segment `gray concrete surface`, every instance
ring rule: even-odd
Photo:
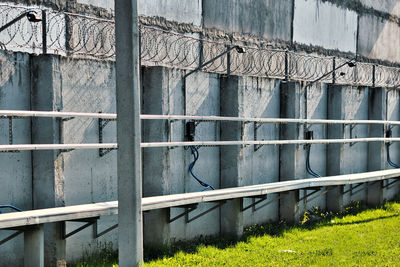
[[[61,93],[63,111],[74,111],[116,113],[115,76],[115,64],[111,62],[101,62],[62,58],[60,62],[60,69],[62,74]],[[103,157],[99,157],[98,150],[79,150],[62,153],[63,165],[65,205],[72,205],[117,200],[117,188],[116,151],[112,151]],[[98,119],[75,118],[62,123],[62,134],[61,138],[63,143],[97,143],[99,134]],[[98,240],[93,240],[91,227],[67,239],[67,259],[72,260],[81,257],[83,253],[81,244],[86,242],[86,247],[97,248],[97,242],[103,243],[111,241],[116,245],[117,237],[117,230],[108,233]],[[103,142],[116,142],[116,122],[111,120],[103,130]],[[110,216],[101,219],[98,226],[100,230],[104,229],[117,223],[117,216]],[[71,231],[82,225],[82,223],[67,223],[67,232]],[[80,75],[75,75],[79,71]],[[83,166],[78,168],[75,166]]]
[[[398,37],[400,33],[400,27],[395,23],[370,15],[362,15],[359,19],[358,45],[357,50],[361,55],[372,58],[386,60],[396,62],[400,62],[400,40]]]
[[[248,117],[275,117],[279,116],[280,81],[275,80],[246,77],[238,77],[232,76],[221,79],[221,100],[221,116]],[[279,148],[272,146],[255,147],[250,145],[242,147],[221,147],[221,187],[223,188],[265,183],[278,181],[279,171],[276,167],[279,163]],[[252,206],[257,199],[253,198],[240,200],[231,200],[221,208],[221,232],[225,234],[232,234],[240,236],[244,227],[264,222],[277,220],[278,210],[278,201],[265,206],[262,205],[275,198],[275,195],[270,195],[267,200],[256,205]],[[279,127],[273,124],[264,124],[225,122],[221,124],[221,140],[266,140],[279,138]]]
[[[269,0],[222,0],[218,1],[210,0],[203,0],[203,13],[204,27],[221,29],[229,32],[244,33],[267,39],[278,39],[290,41],[291,35],[292,7],[292,0],[277,1]]]
[[[382,102],[382,94],[379,99],[372,95],[372,89],[364,87],[313,85],[307,89],[307,102],[303,84],[296,82],[283,84],[282,80],[233,76],[221,77],[215,74],[200,72],[192,75],[183,83],[184,70],[161,67],[143,68],[142,112],[150,114],[224,115],[233,116],[349,119],[368,119],[380,115],[384,107],[379,108],[374,101]],[[177,22],[192,23],[197,26],[214,27],[231,32],[246,33],[267,39],[279,39],[290,41],[293,29],[293,41],[345,51],[355,51],[356,14],[326,2],[295,0],[294,22],[291,30],[292,1],[220,1],[198,0],[186,4],[177,13],[182,1],[142,1],[144,15],[154,16],[158,15]],[[40,57],[19,53],[8,54],[0,52],[0,109],[33,109],[90,112],[116,112],[115,83],[115,64],[110,61],[75,59],[54,56]],[[116,150],[100,158],[96,149],[91,151],[0,153],[1,162],[0,180],[4,186],[0,190],[0,204],[12,204],[24,209],[117,200]],[[279,208],[282,217],[292,220],[298,220],[302,212],[314,206],[336,210],[353,200],[376,202],[364,186],[357,188],[360,192],[342,196],[341,192],[349,190],[347,186],[307,203],[297,201],[304,195],[304,191],[291,193],[282,200],[258,209],[265,201],[243,212],[239,208],[253,204],[253,199],[229,201],[225,205],[189,223],[183,217],[171,223],[167,221],[186,210],[178,208],[148,212],[144,216],[144,232],[146,244],[168,243],[172,240],[189,239],[199,235],[210,235],[222,233],[240,234],[244,226],[278,219]],[[199,150],[200,157],[194,169],[195,174],[217,188],[254,184],[289,179],[311,177],[305,170],[305,149],[301,146],[261,147],[255,152],[253,146],[243,147],[204,147]],[[200,191],[202,187],[190,176],[188,168],[194,157],[184,148],[158,149],[143,149],[144,196]],[[98,142],[98,120],[74,119],[61,123],[57,120],[40,119],[34,120],[16,119],[14,123],[14,142],[19,144],[35,142],[92,143]],[[360,172],[387,166],[382,157],[376,162],[372,154],[379,150],[382,154],[382,145],[312,145],[310,164],[313,170],[323,176]],[[256,139],[303,138],[303,125],[265,125],[202,122],[196,126],[195,140],[250,140]],[[359,19],[358,51],[365,56],[398,61],[398,26],[370,15],[361,15]],[[98,244],[110,242],[117,248],[117,230],[112,231],[95,241],[90,227],[66,240],[66,259],[74,261],[85,252],[97,249]],[[184,141],[184,122],[146,121],[143,125],[143,140],[148,141]],[[358,125],[350,131],[350,127],[312,125],[309,129],[314,131],[314,138],[364,137],[382,131]],[[22,251],[23,236],[19,237],[0,247],[1,265],[22,266],[23,262],[17,251]],[[387,118],[394,121],[400,119],[399,92],[391,90],[388,94]],[[116,122],[109,122],[103,133],[105,142],[116,142]],[[400,183],[384,189],[378,199],[390,199],[398,193]],[[0,143],[8,143],[8,120],[0,119]],[[395,163],[400,164],[400,143],[391,144],[391,158]],[[98,229],[103,230],[117,222],[117,218],[110,216],[100,220]],[[364,0],[378,9],[396,11],[397,3],[386,1],[380,6]],[[216,204],[205,204],[189,214],[189,220],[212,207]],[[59,235],[56,225],[46,230],[45,241]],[[83,224],[67,223],[67,232]],[[400,130],[396,126],[393,130],[393,137],[400,137]],[[109,2],[90,2],[111,8]],[[1,231],[0,239],[12,232]],[[269,196],[268,202],[277,196]]]
[[[367,7],[383,12],[388,13],[392,15],[399,16],[400,14],[400,1],[398,0],[382,0],[378,1],[374,0],[360,0],[361,3]]]
[[[0,168],[0,204],[10,204],[25,210],[29,210],[33,208],[32,197],[32,164],[31,153],[27,152],[22,152],[18,153],[0,153],[0,160],[2,168]],[[1,50],[0,57],[0,105],[2,109],[11,109],[30,110],[30,68],[29,55],[20,53],[6,53]],[[6,245],[0,246],[1,264],[6,266],[10,266],[14,265],[19,266],[23,266],[23,258],[18,256],[23,252],[23,236],[21,235],[16,238],[8,242]],[[31,139],[31,123],[29,119],[15,119],[13,123],[13,135],[14,143],[30,143]],[[0,136],[2,144],[8,144],[9,136],[8,119],[0,119]],[[0,231],[0,240],[13,233],[15,231]],[[9,212],[12,210],[3,209],[2,212]]]
[[[317,0],[295,0],[293,26],[293,42],[302,43],[302,44],[318,46],[329,49],[336,49],[347,52],[356,52],[357,26],[357,13],[349,10],[340,8],[330,3]]]
[[[63,154],[56,150],[52,151],[32,151],[32,180],[33,208],[36,209],[58,207],[65,205],[65,197],[63,167]],[[31,105],[31,110],[39,110],[56,111],[62,109],[62,103],[61,92],[62,88],[61,84],[62,78],[59,57],[47,55],[41,55],[32,59],[32,66]],[[62,266],[66,264],[66,242],[61,237],[61,223],[53,223],[44,226],[44,230],[47,241],[44,246],[45,266]],[[31,127],[32,135],[31,142],[39,144],[55,144],[60,143],[60,120],[53,118],[33,118]]]
[[[368,105],[368,119],[374,120],[375,119],[382,120],[386,120],[386,92],[385,88],[378,87],[378,88],[369,88]],[[380,170],[385,169],[387,164],[386,153],[386,145],[383,143],[368,143],[368,171]],[[382,188],[383,182],[377,182],[368,184],[367,190],[367,203],[371,206],[380,206],[383,202],[383,190]],[[385,136],[385,125],[370,125],[368,128],[368,135],[371,137],[380,137]]]

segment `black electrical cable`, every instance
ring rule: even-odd
[[[308,146],[307,144],[307,148],[306,165],[306,169],[309,174],[316,178],[320,178],[321,176],[312,170],[310,166],[310,156],[311,144],[309,144]]]
[[[197,182],[204,187],[201,191],[206,191],[204,190],[210,189],[214,190],[216,189],[212,186],[203,181],[196,176],[193,172],[193,168],[199,157],[199,153],[198,149],[194,146],[190,146],[191,151],[192,155],[193,153],[194,161],[190,163],[189,167],[189,171],[190,173]]]
[[[391,161],[390,154],[390,149],[389,151],[390,143],[387,143],[386,145],[387,157],[387,161],[390,166],[394,168],[400,168],[400,166],[395,163]]]
[[[14,206],[10,205],[0,205],[0,209],[2,209],[3,208],[9,208],[19,212],[22,212],[22,210]],[[1,210],[0,210],[0,214],[2,213]]]

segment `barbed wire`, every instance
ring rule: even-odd
[[[333,70],[337,66],[344,63],[348,59],[312,55],[308,54],[267,48],[256,45],[246,45],[246,53],[237,53],[233,50],[204,67],[202,70],[215,73],[295,80],[312,81]],[[46,13],[45,52],[70,56],[85,57],[110,60],[115,60],[115,26],[113,20],[104,19],[72,13],[55,11],[47,9]],[[141,59],[142,65],[174,67],[184,69],[194,69],[219,55],[231,47],[239,44],[224,40],[214,40],[202,38],[199,33],[180,33],[166,30],[153,26],[139,25]],[[331,75],[325,77],[321,82],[334,82],[338,84],[345,84],[365,86],[395,86],[400,84],[400,69],[368,63],[358,62],[354,68],[344,66]],[[42,23],[32,23],[27,20],[23,19],[0,33],[0,46],[9,50],[36,53],[40,53],[43,48],[43,41]],[[22,13],[29,9],[25,7],[5,4],[0,4],[0,26],[5,24]],[[42,12],[41,8],[36,11]]]

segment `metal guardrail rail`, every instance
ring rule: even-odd
[[[281,193],[296,190],[320,187],[336,186],[381,181],[400,177],[400,169],[393,169],[389,170],[325,177],[319,178],[303,179],[232,188],[220,189],[209,191],[177,194],[142,198],[142,210],[147,211],[151,210],[176,207],[207,202],[221,201],[240,198],[261,196],[271,194]],[[65,221],[70,221],[118,214],[118,202],[116,201],[98,203],[36,210],[13,213],[0,214],[0,229],[23,227],[47,223]]]
[[[358,124],[373,125],[396,126],[400,125],[400,121],[372,120],[338,120],[316,119],[297,119],[275,118],[228,117],[214,116],[194,116],[172,115],[159,115],[143,114],[139,116],[143,120],[164,120],[175,121],[180,120],[185,121],[208,122],[237,122],[246,123],[250,122],[257,123],[271,123],[278,124],[295,123],[307,125],[316,124],[331,124],[354,125]],[[400,142],[400,138],[386,137],[371,137],[369,138],[323,139],[317,139],[305,140],[301,139],[293,140],[268,140],[214,141],[170,142],[155,142],[141,143],[141,148],[166,147],[206,146],[229,146],[236,145],[240,146],[257,145],[288,145],[327,144],[339,144],[367,142]],[[90,113],[68,112],[42,111],[4,110],[0,110],[0,118],[27,118],[32,117],[41,118],[41,117],[66,119],[81,118],[96,119],[108,121],[117,119],[117,115],[110,113]],[[106,143],[101,142],[97,143],[75,144],[16,144],[0,145],[0,151],[4,152],[17,151],[52,150],[62,150],[67,151],[85,149],[99,149],[110,150],[117,149],[117,143]]]
[[[173,121],[178,120],[183,120],[216,122],[220,121],[243,122],[272,123],[289,123],[312,124],[343,124],[347,125],[356,124],[361,124],[396,125],[400,125],[400,121],[378,120],[340,120],[318,119],[301,119],[279,118],[265,118],[243,117],[210,116],[173,115],[140,114],[140,118],[143,120],[169,120]],[[0,110],[0,118],[6,118],[10,117],[19,118],[37,117],[58,118],[86,118],[116,120],[118,115],[114,113],[93,113],[71,112],[45,111],[35,111],[13,110]]]

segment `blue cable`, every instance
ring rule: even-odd
[[[0,205],[0,209],[2,209],[3,208],[9,208],[19,212],[22,212],[22,210],[14,206],[10,205]],[[1,210],[0,210],[0,214],[2,213]]]
[[[307,151],[306,162],[306,169],[309,174],[316,178],[320,178],[321,176],[313,171],[310,166],[310,155],[311,145],[312,144],[308,145]]]
[[[214,190],[216,189],[212,186],[203,181],[196,176],[193,172],[193,168],[199,157],[199,153],[197,148],[194,146],[190,146],[191,151],[192,155],[193,153],[194,161],[190,163],[189,167],[189,171],[190,173],[197,182],[204,187],[201,191],[204,191],[210,189]]]
[[[390,143],[387,143],[386,145],[387,157],[387,161],[390,166],[394,168],[400,168],[400,166],[395,163],[391,161],[389,149]]]

